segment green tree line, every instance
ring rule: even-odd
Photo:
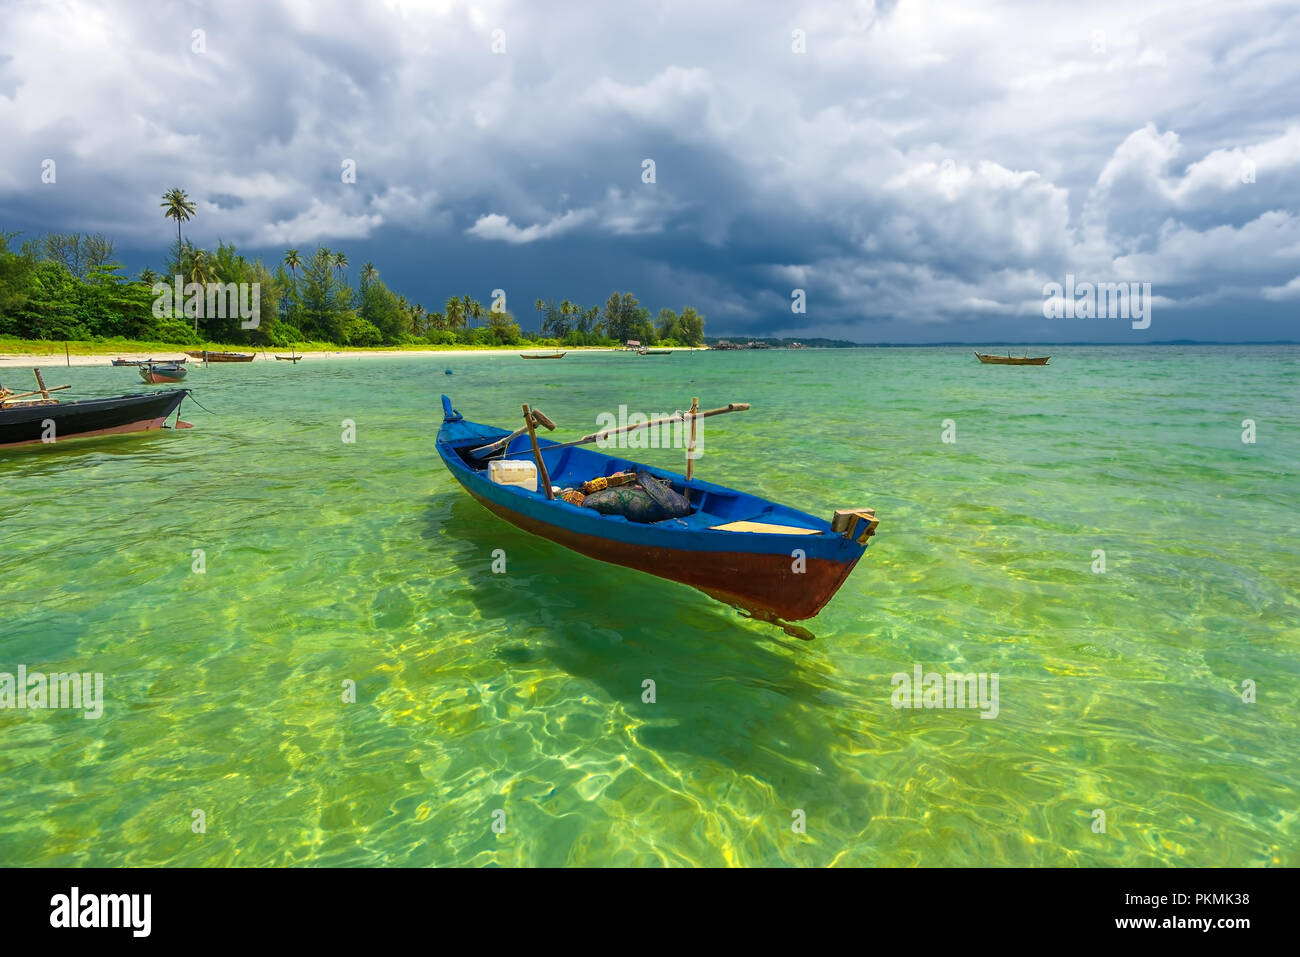
[[[386,287],[374,262],[361,264],[353,283],[348,255],[322,246],[308,252],[290,248],[276,264],[246,258],[231,244],[221,242],[212,250],[197,247],[183,236],[182,225],[195,216],[195,207],[183,190],[174,189],[163,195],[163,217],[176,221],[176,241],[159,273],[147,268],[134,277],[123,276],[121,263],[114,261],[114,243],[101,235],[51,234],[14,245],[16,233],[0,233],[0,336],[52,340],[89,340],[115,337],[190,345],[206,342],[282,346],[311,341],[349,346],[427,344],[514,345],[528,341],[575,345],[614,345],[634,338],[646,344],[701,345],[704,338],[704,317],[688,306],[678,313],[664,307],[655,317],[630,293],[613,292],[602,307],[537,299],[538,329],[525,332],[510,312],[490,309],[469,295],[448,297],[440,309],[429,310]],[[259,284],[260,312],[256,328],[243,328],[237,311],[220,317],[201,307],[187,311],[183,302],[160,304],[156,283],[172,287],[178,275],[184,284]]]

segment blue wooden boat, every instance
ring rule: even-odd
[[[532,459],[532,435],[512,435],[508,430],[465,420],[443,395],[444,420],[437,437],[437,451],[451,474],[475,500],[508,523],[585,555],[689,585],[766,621],[801,620],[815,616],[840,588],[862,556],[878,523],[871,508],[837,510],[833,522],[752,495],[570,444],[536,439],[553,487],[577,487],[594,478],[632,470],[667,480],[673,489],[689,498],[691,514],[641,525],[621,515],[608,515],[515,485],[494,484],[489,475],[489,460],[481,458],[483,446],[509,439],[491,458]]]

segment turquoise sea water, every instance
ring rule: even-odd
[[[966,348],[676,354],[665,358],[577,352],[560,361],[453,355],[197,367],[186,384],[212,413],[184,404],[194,429],[0,452],[0,669],[103,672],[107,702],[98,721],[67,711],[0,711],[0,865],[1299,865],[1300,522],[1300,348],[1056,348],[1048,368],[981,367]],[[699,475],[828,516],[835,507],[872,505],[882,522],[865,558],[801,643],[682,586],[583,558],[503,524],[468,498],[443,470],[433,446],[444,390],[468,418],[514,428],[523,401],[540,406],[570,439],[595,430],[598,412],[656,412],[748,400],[753,411],[709,420]],[[998,673],[999,711],[894,709],[891,675],[924,670]],[[137,391],[135,369],[110,369],[46,369],[81,395]],[[680,451],[643,453],[640,458],[680,469]],[[505,551],[506,574],[493,574],[493,550]],[[1243,419],[1255,421],[1256,442],[1242,443]],[[345,418],[356,422],[356,443],[341,441]],[[642,702],[644,680],[655,681],[656,703]],[[343,682],[356,682],[356,703],[342,701]]]

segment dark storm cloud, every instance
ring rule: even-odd
[[[71,3],[9,11],[0,55],[0,229],[101,230],[115,237],[130,266],[156,265],[171,233],[156,207],[162,189],[181,184],[200,204],[189,232],[200,243],[223,238],[276,261],[285,247],[324,243],[377,263],[392,286],[433,308],[447,295],[504,288],[526,326],[538,295],[597,302],[615,288],[635,291],[649,307],[697,305],[714,332],[832,335],[869,340],[1117,339],[1125,327],[1044,321],[1042,286],[1070,273],[1093,280],[1150,280],[1161,300],[1149,337],[1289,337],[1300,292],[1300,124],[1295,104],[1300,17],[1293,5],[1187,10],[1181,3],[1108,3],[1081,9],[1024,4],[734,4],[308,3],[296,2],[172,5]],[[807,291],[807,315],[790,312],[793,288]],[[45,159],[57,161],[57,183],[40,182]],[[645,158],[656,162],[656,183],[641,182]],[[357,183],[340,181],[344,161],[356,163]]]

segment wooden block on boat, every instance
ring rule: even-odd
[[[875,513],[873,509],[865,508],[858,508],[854,509],[838,509],[834,513],[831,525],[832,530],[843,534],[848,532],[853,526],[857,518],[869,516],[874,518]]]
[[[714,530],[757,533],[803,535],[814,535],[820,533],[816,530],[793,526],[747,521],[738,521],[730,523],[709,527]]]
[[[865,542],[874,532],[879,523],[872,508],[836,509],[831,524],[832,530],[850,538],[859,518],[866,524],[863,532],[855,539],[860,543]]]

